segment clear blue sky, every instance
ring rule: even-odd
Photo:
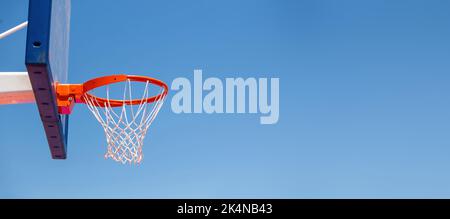
[[[363,1],[355,0],[333,1],[197,1],[95,1],[80,0],[72,2],[70,69],[69,81],[79,83],[94,77],[114,73],[148,74],[170,83],[175,78],[183,76],[192,79],[194,69],[201,68],[205,77],[280,77],[280,119],[277,125],[261,126],[257,115],[241,114],[174,114],[166,103],[146,139],[144,162],[139,166],[124,166],[104,158],[105,138],[100,126],[84,106],[76,106],[70,122],[69,155],[67,161],[52,160],[35,104],[0,106],[0,198],[285,198],[373,198],[450,197],[450,12],[450,2],[433,0]],[[0,71],[24,71],[25,30],[0,41]],[[1,0],[0,5],[0,30],[5,30],[25,20],[27,16],[27,0]]]

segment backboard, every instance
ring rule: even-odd
[[[68,115],[63,115],[58,113],[57,102],[55,88],[55,83],[67,83],[68,77],[69,34],[70,28],[70,10],[71,4],[70,0],[29,0],[28,24],[25,61],[35,98],[53,159],[65,159],[67,150]]]

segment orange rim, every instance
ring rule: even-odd
[[[131,75],[124,75],[113,75],[101,77],[89,80],[83,83],[83,95],[84,95],[95,100],[95,106],[103,107],[107,106],[116,107],[125,105],[134,105],[144,103],[151,103],[164,98],[167,94],[168,90],[168,86],[163,82],[157,79],[145,76]],[[126,80],[149,83],[156,85],[164,89],[163,93],[148,98],[142,99],[125,100],[113,99],[109,99],[98,97],[92,94],[87,93],[96,88],[107,85],[122,82]],[[80,101],[83,103],[85,103],[84,97]]]
[[[89,98],[94,100],[93,102],[94,106],[103,107],[107,106],[116,107],[125,105],[134,105],[144,103],[151,103],[159,100],[165,98],[168,92],[168,86],[164,82],[150,77],[133,75],[128,75],[120,74],[118,75],[111,75],[92,79],[82,84],[62,84],[56,83],[56,91],[57,95],[58,109],[61,114],[70,114],[75,103],[86,103],[85,98]],[[89,93],[88,92],[96,88],[110,84],[122,82],[126,80],[149,83],[164,88],[162,93],[148,98],[142,99],[125,100],[101,98]]]

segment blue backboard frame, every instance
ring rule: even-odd
[[[39,112],[44,128],[53,159],[66,159],[67,155],[67,147],[68,115],[59,115],[56,99],[55,83],[67,83],[68,73],[69,40],[70,24],[70,8],[71,4],[70,0],[29,0],[28,23],[25,62],[35,97]]]

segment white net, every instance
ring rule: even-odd
[[[111,158],[116,161],[120,162],[124,164],[129,163],[140,163],[143,157],[142,148],[147,131],[161,108],[165,98],[164,91],[164,87],[159,90],[159,97],[153,102],[143,101],[149,97],[149,88],[152,84],[147,81],[144,88],[140,103],[135,105],[127,105],[126,102],[133,100],[132,95],[132,84],[130,80],[125,81],[123,96],[123,105],[118,107],[112,107],[111,102],[116,100],[110,100],[110,87],[106,86],[106,101],[101,104],[93,95],[83,95],[86,104],[95,117],[101,124],[105,132],[107,143],[107,151],[104,158]]]

